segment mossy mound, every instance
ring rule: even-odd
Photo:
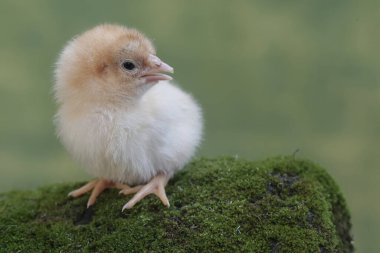
[[[325,170],[310,162],[289,157],[278,157],[259,162],[251,162],[232,158],[200,159],[191,163],[171,181],[167,187],[167,193],[171,203],[171,208],[165,208],[155,196],[149,196],[133,208],[122,213],[121,209],[128,199],[124,196],[119,196],[116,190],[110,190],[102,194],[94,208],[95,213],[92,221],[87,225],[74,225],[75,218],[83,212],[88,196],[77,199],[67,199],[67,193],[82,183],[49,186],[33,191],[0,194],[0,252],[261,252],[353,252],[352,240],[350,234],[350,217],[344,200],[337,186]]]

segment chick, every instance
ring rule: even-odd
[[[171,77],[162,72],[173,73],[173,68],[158,58],[152,42],[137,30],[117,25],[104,24],[95,27],[72,39],[63,50],[56,65],[54,91],[59,110],[54,117],[58,137],[70,154],[96,179],[69,193],[70,197],[78,197],[87,192],[91,192],[87,207],[93,205],[101,192],[108,188],[118,188],[122,194],[136,194],[124,205],[122,210],[131,208],[147,195],[152,193],[159,197],[165,206],[170,206],[165,191],[165,187],[170,178],[190,160],[201,140],[203,123],[201,109],[191,96],[170,82]]]

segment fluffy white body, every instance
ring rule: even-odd
[[[145,184],[157,174],[162,173],[170,177],[187,163],[194,154],[202,136],[202,116],[200,108],[191,96],[167,81],[161,81],[148,90],[137,102],[131,103],[103,106],[94,106],[81,108],[77,111],[64,101],[60,105],[56,118],[58,136],[66,148],[77,161],[93,176],[131,185]]]

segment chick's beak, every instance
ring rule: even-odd
[[[148,58],[149,65],[152,66],[142,74],[140,78],[141,78],[147,83],[155,83],[162,80],[172,80],[172,77],[168,75],[161,73],[164,72],[169,73],[173,73],[174,69],[156,56],[152,54],[150,54]]]

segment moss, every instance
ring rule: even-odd
[[[227,157],[215,159],[200,159],[191,163],[171,181],[167,187],[168,196],[171,202],[171,208],[164,208],[156,197],[150,196],[130,210],[121,213],[121,207],[128,201],[125,197],[118,195],[116,190],[110,190],[101,195],[94,207],[93,221],[86,225],[75,226],[76,217],[83,212],[87,198],[71,199],[66,198],[66,193],[83,183],[55,185],[46,187],[33,191],[4,193],[0,195],[0,252],[7,252],[207,252],[353,252],[352,240],[350,234],[350,217],[344,200],[337,186],[326,171],[309,161],[297,160],[292,157],[278,157],[259,162],[251,162]]]

